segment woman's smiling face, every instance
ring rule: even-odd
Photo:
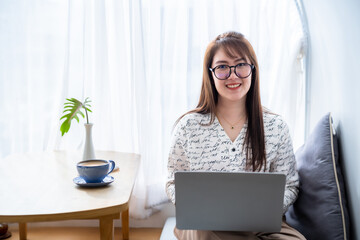
[[[243,101],[245,104],[246,96],[251,86],[251,82],[252,72],[248,77],[244,78],[239,78],[235,73],[235,68],[231,68],[231,75],[225,80],[220,80],[216,77],[214,73],[212,73],[216,89],[218,93],[218,97],[220,101],[226,100],[229,101]],[[249,63],[248,59],[236,54],[233,58],[228,56],[223,48],[219,48],[215,54],[213,60],[211,68],[214,68],[221,65],[235,66],[241,63]]]

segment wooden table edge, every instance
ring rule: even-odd
[[[18,216],[11,218],[6,218],[6,222],[17,222],[19,225],[19,240],[27,240],[27,222],[55,221],[60,220],[66,220],[99,219],[99,223],[101,239],[113,239],[114,232],[113,219],[119,219],[121,214],[122,227],[122,231],[123,239],[125,240],[129,239],[129,204],[127,203],[120,206],[112,207],[93,210],[90,211],[90,216],[88,211],[85,211],[72,213],[67,213],[57,214],[49,216],[51,214],[43,215],[33,215],[25,217],[23,216],[18,220]],[[74,218],[74,214],[76,215],[81,214]],[[87,213],[83,216],[84,212]]]
[[[114,206],[110,207],[95,209],[79,211],[75,212],[59,213],[41,214],[31,215],[20,215],[14,216],[4,215],[0,215],[0,221],[3,222],[15,223],[20,222],[39,222],[54,221],[71,220],[92,219],[96,219],[102,216],[106,216],[114,214],[119,214],[123,211],[128,210],[129,206],[128,202],[121,205]]]

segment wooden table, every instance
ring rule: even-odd
[[[129,202],[140,161],[140,155],[129,153],[124,153],[109,151],[102,151],[96,152],[96,157],[101,159],[114,160],[120,169],[110,174],[116,179],[111,184],[100,188],[82,188],[73,183],[73,178],[77,177],[76,163],[82,159],[82,152],[55,151],[39,153],[12,155],[4,159],[0,159],[0,222],[19,222],[20,240],[26,239],[26,222],[33,222],[53,221],[77,219],[99,219],[101,240],[113,240],[114,232],[113,220],[121,218],[122,223],[123,239],[129,239]]]

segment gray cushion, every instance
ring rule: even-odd
[[[293,206],[291,206],[286,214],[287,222],[303,234],[309,240],[332,240],[349,239],[349,218],[345,193],[344,181],[339,161],[337,138],[333,133],[332,120],[330,113],[322,118],[309,136],[305,144],[295,153],[296,157],[299,174],[300,183],[299,196]]]

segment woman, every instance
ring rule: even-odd
[[[260,101],[259,78],[259,69],[255,53],[251,45],[242,34],[234,32],[227,32],[219,36],[209,44],[204,57],[203,78],[200,98],[197,108],[183,115],[178,121],[174,130],[173,138],[168,161],[168,181],[166,187],[168,196],[175,204],[174,172],[179,171],[226,171],[233,172],[246,171],[279,172],[286,174],[286,185],[283,210],[285,214],[287,209],[296,199],[298,192],[298,178],[292,144],[287,125],[279,116],[263,109]],[[175,228],[174,232],[178,239],[305,239],[301,234],[286,224],[285,219],[282,224],[282,230],[278,233],[224,232],[189,230],[180,230]]]

